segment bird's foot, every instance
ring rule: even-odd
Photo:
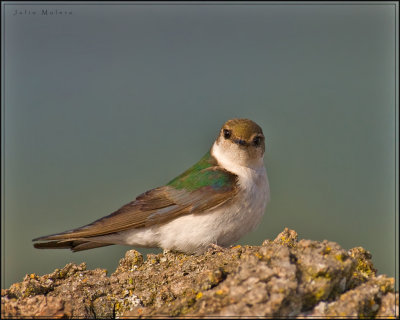
[[[212,244],[208,245],[208,250],[218,252],[223,252],[224,248],[214,243],[210,243]]]
[[[181,251],[180,251],[173,249],[163,249],[163,255],[172,254],[179,254],[183,252]]]

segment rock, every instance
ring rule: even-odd
[[[263,316],[272,317],[336,317],[340,316],[363,317],[398,317],[398,294],[394,294],[394,279],[381,275],[377,276],[368,251],[360,247],[346,251],[335,242],[303,240],[298,241],[296,232],[287,228],[274,240],[265,240],[261,246],[237,246],[225,249],[212,248],[201,256],[191,256],[174,252],[165,252],[161,254],[148,254],[146,262],[140,253],[134,250],[127,251],[114,273],[109,278],[105,269],[87,270],[85,264],[76,265],[71,263],[47,275],[39,276],[34,274],[26,275],[22,282],[13,284],[9,289],[1,290],[2,317],[95,318],[112,318],[184,316],[201,317]]]
[[[399,297],[398,293],[395,294],[391,292],[389,292],[389,293],[382,297],[380,307],[378,312],[376,315],[377,318],[390,318],[395,316],[393,315],[397,315],[397,319],[399,316]]]
[[[47,297],[43,295],[39,295],[32,297],[28,297],[21,300],[4,298],[4,303],[2,298],[2,318],[13,317],[13,318],[30,316],[28,317],[38,317],[61,318],[67,318],[71,317],[72,313],[72,306],[70,302],[63,301],[61,298],[53,297]]]

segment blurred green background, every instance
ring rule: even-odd
[[[32,247],[32,238],[81,226],[108,214],[147,190],[164,184],[196,162],[211,146],[222,124],[232,117],[245,117],[256,121],[264,130],[267,148],[265,160],[271,188],[271,199],[261,224],[256,231],[241,239],[239,244],[260,245],[264,239],[272,239],[286,227],[295,229],[301,238],[335,241],[347,249],[361,245],[371,252],[379,273],[395,276],[396,149],[395,18],[395,4],[227,4],[128,4],[93,3],[47,4],[20,4],[3,2],[3,131],[2,288],[22,279],[26,273],[46,274],[71,262],[88,262],[88,268],[107,268],[111,274],[129,246],[114,246],[76,253],[65,250],[37,250]],[[143,253],[161,252],[157,249],[138,249]],[[48,14],[56,9],[68,14]]]

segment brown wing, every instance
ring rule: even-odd
[[[77,240],[90,240],[90,237],[96,237],[135,228],[139,228],[164,223],[179,216],[191,213],[200,213],[205,210],[217,207],[231,200],[237,194],[237,176],[230,173],[224,173],[230,175],[233,183],[222,188],[214,188],[211,186],[206,186],[194,191],[187,191],[184,189],[177,189],[170,186],[166,186],[153,189],[137,197],[135,201],[130,202],[111,214],[83,227],[57,234],[41,237],[32,241],[61,240],[55,243],[59,248],[66,247],[72,247],[68,243],[63,246],[62,242]],[[48,247],[39,243],[34,246],[40,248],[51,248],[50,242]]]

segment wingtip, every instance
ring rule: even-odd
[[[34,248],[39,249],[70,249],[71,247],[72,246],[67,243],[60,243],[56,241],[53,241],[49,242],[33,243]]]
[[[43,236],[32,239],[32,242],[39,241],[41,241],[54,240],[50,238],[54,235],[49,235],[47,236]]]
[[[46,242],[34,243],[34,248],[39,249],[69,249],[73,252],[77,252],[90,249],[112,245],[112,243],[98,243],[82,240],[69,240],[65,241],[50,241]]]
[[[32,239],[33,242],[38,241],[42,241],[59,240],[67,240],[72,237],[70,236],[72,232],[70,232],[75,230],[69,230],[64,232],[52,234],[44,236],[42,236]]]

